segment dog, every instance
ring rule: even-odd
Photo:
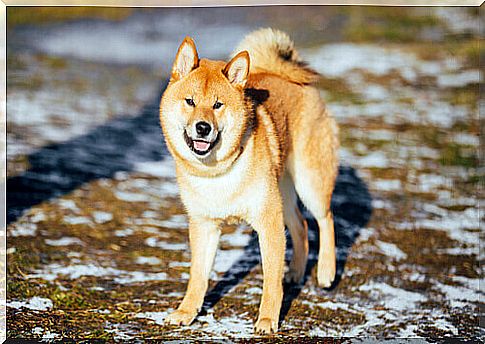
[[[338,169],[337,152],[339,143],[337,126],[314,85],[320,76],[300,59],[288,35],[280,31],[267,28],[254,31],[245,37],[228,62],[200,59],[193,40],[189,37],[185,38],[177,51],[169,83],[160,101],[160,121],[167,147],[174,158],[181,199],[188,213],[191,257],[190,276],[186,293],[178,309],[169,314],[165,322],[172,325],[190,325],[202,307],[219,239],[221,225],[226,222],[245,221],[258,233],[264,279],[258,319],[255,324],[256,334],[267,334],[277,332],[283,293],[283,281],[298,283],[303,280],[308,256],[307,224],[297,205],[298,196],[318,222],[320,236],[317,277],[319,286],[330,287],[335,277],[336,265],[333,219],[330,204]],[[288,272],[284,277],[285,251],[285,225],[289,229],[294,249]]]

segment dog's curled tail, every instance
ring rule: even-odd
[[[248,51],[250,58],[250,68],[252,72],[255,69],[261,69],[278,75],[298,84],[310,84],[315,82],[319,79],[319,74],[307,66],[307,64],[300,59],[292,41],[287,34],[281,31],[269,28],[264,28],[255,31],[247,35],[242,41],[232,55],[234,56],[239,52],[244,50]]]

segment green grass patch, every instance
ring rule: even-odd
[[[378,7],[351,7],[341,9],[348,14],[348,25],[344,32],[345,39],[356,42],[378,41],[395,42],[399,43],[416,41],[420,39],[420,31],[427,27],[438,27],[442,25],[438,18],[435,17],[427,12],[418,11],[414,8]]]
[[[453,143],[449,143],[441,149],[440,163],[445,166],[461,166],[467,168],[474,168],[478,167],[478,158],[476,154],[475,150],[470,149],[466,149],[458,144]]]

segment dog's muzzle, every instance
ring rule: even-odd
[[[185,141],[190,149],[197,155],[201,157],[203,157],[207,156],[210,152],[217,144],[219,140],[220,135],[219,131],[217,134],[215,138],[212,142],[204,139],[198,138],[194,138],[190,137],[186,130],[185,132],[184,130],[184,137]]]

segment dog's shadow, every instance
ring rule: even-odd
[[[336,277],[332,285],[326,290],[332,290],[336,288],[342,278],[348,253],[359,234],[361,228],[366,225],[370,218],[372,210],[371,203],[371,196],[364,182],[357,176],[356,172],[352,167],[340,166],[331,205],[334,217],[336,239],[337,265]],[[242,255],[222,277],[206,296],[202,310],[202,315],[209,309],[215,306],[220,299],[243,280],[260,261],[259,244],[257,234],[253,231],[250,241],[246,246]],[[311,276],[312,271],[317,262],[319,245],[319,236],[318,225],[309,212],[304,209],[303,205],[299,202],[300,207],[308,222],[309,256],[304,277],[301,284],[285,284],[283,301],[280,313],[280,321],[284,320],[294,299],[298,297],[303,287]],[[286,258],[290,257],[292,246],[290,237],[287,235],[288,248]]]

